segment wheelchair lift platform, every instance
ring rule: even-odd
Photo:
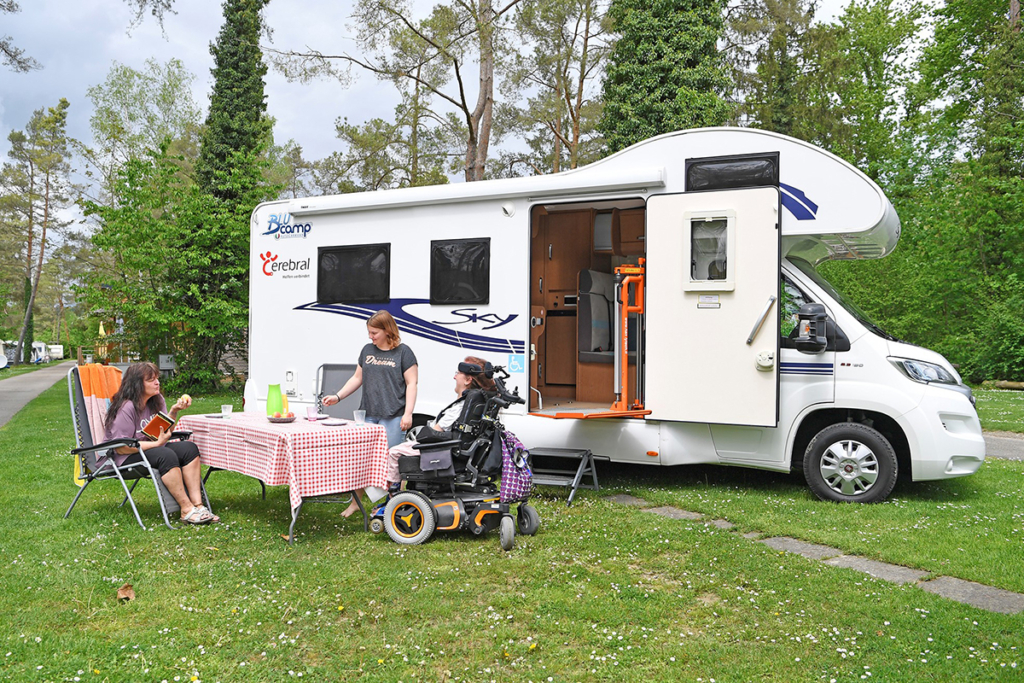
[[[589,449],[554,448],[531,448],[530,453],[533,460],[533,483],[538,485],[559,486],[569,487],[570,491],[566,507],[571,505],[578,489],[582,488],[597,491],[599,487],[594,457]],[[543,467],[538,467],[537,459],[556,462],[545,462]],[[584,477],[589,477],[589,483],[584,483]]]

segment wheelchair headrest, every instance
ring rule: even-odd
[[[487,361],[483,367],[477,364],[465,362],[460,362],[458,366],[458,372],[468,375],[477,375],[482,374],[489,379],[493,377],[494,370],[493,365]]]

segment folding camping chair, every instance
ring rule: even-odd
[[[354,411],[359,408],[361,401],[361,387],[340,402],[329,406],[323,404],[323,396],[338,392],[355,372],[357,364],[323,364],[318,368],[314,384],[314,396],[318,412],[328,415],[333,418],[352,419]],[[413,428],[427,424],[435,416],[426,414],[414,413],[413,418]]]
[[[140,526],[146,529],[134,501],[132,494],[139,480],[149,478],[154,482],[160,507],[166,527],[173,529],[168,515],[179,511],[180,507],[163,483],[157,470],[150,465],[143,452],[141,462],[117,466],[111,456],[98,466],[98,461],[104,457],[107,450],[123,446],[139,447],[136,439],[121,439],[98,443],[94,437],[94,427],[99,428],[105,416],[105,408],[120,382],[120,372],[115,369],[104,370],[115,374],[110,378],[115,385],[102,390],[92,390],[88,401],[84,392],[80,366],[75,366],[67,374],[71,412],[75,426],[76,448],[70,452],[77,457],[77,480],[80,488],[63,518],[68,517],[87,487],[94,481],[106,479],[117,479],[125,492],[125,498],[119,506],[129,503]],[[171,437],[184,440],[190,436],[191,432],[173,432]],[[201,483],[201,493],[205,506],[212,511],[205,489]],[[126,480],[134,480],[130,489]],[[111,395],[102,396],[103,392]]]
[[[322,364],[317,371],[314,388],[314,395],[318,411],[335,418],[352,419],[354,410],[358,409],[361,401],[361,387],[340,402],[330,406],[324,406],[322,402],[323,395],[338,392],[355,372],[357,364]]]

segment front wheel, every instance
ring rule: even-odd
[[[871,503],[884,501],[892,490],[897,480],[898,466],[895,451],[887,439],[875,429],[859,423],[840,423],[823,428],[810,442],[805,452],[803,463],[804,475],[810,489],[819,498],[826,501]]]
[[[525,503],[518,505],[517,514],[517,524],[519,533],[525,535],[534,535],[538,530],[540,523],[540,518],[536,509]]]
[[[515,524],[510,515],[503,515],[499,527],[499,535],[501,548],[505,551],[510,551],[514,548],[515,528]]]

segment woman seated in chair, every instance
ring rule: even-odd
[[[169,442],[171,430],[165,430],[155,441],[141,431],[158,412],[166,411],[176,421],[178,413],[191,406],[191,397],[185,394],[167,411],[166,402],[160,391],[159,371],[156,365],[146,362],[133,364],[124,372],[120,387],[113,397],[105,420],[106,440],[126,438],[139,440],[139,449],[125,446],[114,449],[116,465],[142,461],[141,450],[153,468],[159,471],[162,482],[181,508],[181,520],[189,524],[204,524],[221,521],[203,505],[199,452],[198,447],[190,441]]]
[[[398,487],[401,481],[398,464],[398,458],[404,455],[419,455],[418,451],[411,447],[414,443],[430,440],[442,440],[453,436],[443,434],[449,432],[462,412],[465,394],[470,388],[491,392],[496,390],[495,383],[486,370],[490,364],[486,361],[477,357],[467,356],[464,361],[458,364],[458,368],[453,378],[455,382],[454,389],[457,398],[439,413],[436,418],[420,429],[419,436],[415,436],[411,439],[389,450],[387,477],[389,488],[393,489]],[[423,430],[434,430],[428,433],[430,438],[424,438]]]

